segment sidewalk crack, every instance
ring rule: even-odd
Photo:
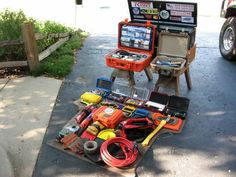
[[[1,89],[0,87],[0,92],[4,89],[7,84],[8,84],[10,80],[9,78]]]

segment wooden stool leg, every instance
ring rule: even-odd
[[[114,82],[116,78],[117,77],[111,76],[110,78],[112,82]]]
[[[185,77],[188,89],[191,89],[192,88],[192,84],[189,72],[189,67],[187,67],[185,71]]]
[[[159,77],[155,84],[154,89],[155,92],[159,92],[158,91],[160,87],[159,86]]]
[[[134,86],[135,85],[134,72],[132,71],[128,71],[124,70],[114,69],[110,77],[110,79],[114,82],[116,78],[123,78],[128,80],[130,86]]]
[[[154,91],[157,92],[158,92],[159,88],[159,86],[155,86]]]
[[[154,80],[153,79],[153,77],[151,72],[150,67],[148,67],[144,69],[146,75],[148,79],[148,81]]]
[[[130,71],[129,72],[129,78],[128,79],[130,86],[134,86],[135,85],[134,72]]]
[[[180,88],[179,83],[179,79],[180,81],[179,76],[178,76],[176,77],[175,78],[175,92],[176,96],[179,96],[179,86]]]

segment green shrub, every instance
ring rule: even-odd
[[[47,21],[43,23],[39,22],[38,22],[34,19],[26,16],[22,10],[16,11],[12,11],[8,9],[7,9],[2,12],[0,12],[0,41],[5,40],[11,40],[20,39],[21,37],[21,27],[24,22],[30,21],[34,22],[35,26],[35,32],[38,33],[46,34],[53,33],[58,33],[73,32],[73,29],[52,21]],[[25,52],[23,47],[21,46],[7,46],[9,47],[0,48],[0,56],[1,60],[25,60],[26,58]],[[49,46],[56,42],[57,39],[45,39],[37,41],[38,51],[39,53],[46,49]]]
[[[22,10],[18,11],[11,11],[8,9],[7,9],[2,12],[0,12],[0,41],[4,40],[8,40],[19,39],[21,35],[21,27],[22,23],[23,23],[30,20],[30,18],[27,18],[25,14],[24,14]],[[8,61],[14,58],[14,60],[21,60],[26,58],[23,47],[21,46],[10,46],[8,47],[0,48],[0,57],[1,61],[4,60]]]
[[[49,21],[43,22],[45,23],[38,22],[32,18],[27,17],[22,10],[18,11],[11,11],[7,9],[0,13],[0,40],[12,40],[21,38],[21,27],[24,22],[30,21],[34,22],[35,26],[35,32],[38,33],[48,34],[51,33],[60,33],[73,32],[74,34],[71,39],[45,59],[41,62],[39,66],[36,70],[32,72],[32,75],[37,76],[44,74],[50,76],[54,77],[61,78],[65,76],[70,72],[74,62],[74,50],[79,48],[82,44],[85,37],[85,35],[81,35],[83,32],[76,32],[71,28],[65,26],[55,22]],[[7,47],[0,48],[0,61],[17,60],[26,60],[25,52],[23,46],[9,46]],[[57,39],[45,39],[37,41],[38,50],[39,54],[41,52],[51,45],[56,42]]]
[[[86,34],[78,33],[74,34],[71,39],[58,49],[54,52],[47,58],[42,61],[39,66],[36,70],[31,72],[32,75],[35,76],[45,75],[54,77],[59,78],[65,77],[67,75],[71,72],[74,61],[74,51],[82,46],[84,40],[86,36]]]
[[[35,25],[38,31],[38,32],[46,34],[49,33],[59,33],[72,32],[73,30],[74,29],[65,26],[61,24],[51,21],[47,21],[43,23],[36,23]]]
[[[6,11],[0,12],[0,40],[7,40],[16,39],[20,38],[21,34],[21,27],[22,23],[23,23],[30,20],[30,18],[27,18],[23,11],[22,10],[18,11],[11,11],[8,9],[4,10]]]
[[[43,23],[37,22],[35,24],[35,31],[39,33],[45,34],[56,33],[60,33],[73,32],[73,29],[70,28],[58,23],[51,21],[47,21]],[[39,52],[41,52],[47,48],[49,46],[56,42],[56,39],[42,39],[44,40],[37,41],[38,49]]]

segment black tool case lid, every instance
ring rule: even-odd
[[[185,112],[186,113],[188,109],[190,100],[188,98],[176,96],[172,95],[174,96],[170,96],[168,106],[167,104],[167,109],[176,110],[181,112]]]
[[[113,83],[112,80],[109,79],[104,77],[99,77],[101,78],[97,78],[96,86],[96,90],[97,89],[103,90],[107,92],[111,92]]]
[[[162,1],[153,0],[128,0],[129,10],[130,11],[131,21],[134,22],[144,23],[149,20],[154,24],[163,24],[178,25],[183,26],[196,27],[197,25],[197,3],[185,2]]]
[[[166,94],[153,91],[153,93],[152,91],[149,97],[149,101],[150,101],[164,105],[168,105],[167,104],[169,100],[169,96]]]

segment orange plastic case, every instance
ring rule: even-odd
[[[102,106],[98,108],[98,109],[94,111],[92,116],[93,120],[93,122],[98,121],[106,127],[109,128],[115,128],[118,123],[123,119],[123,111],[113,108],[106,106]]]
[[[118,49],[114,50],[113,51],[106,55],[106,65],[110,67],[125,70],[139,72],[149,66],[152,60],[152,57],[154,53],[155,46],[156,32],[157,34],[156,26],[151,24],[150,22],[145,23],[147,24],[135,23],[129,23],[127,19],[126,21],[120,22],[118,28],[119,28],[118,37]],[[121,44],[126,42],[122,41],[121,43],[122,33],[122,27],[125,25],[126,28],[127,27],[131,26],[136,27],[143,27],[149,30],[150,30],[150,41],[149,48],[145,48],[144,45],[145,47],[144,41],[140,40],[138,40],[137,44],[135,44],[137,39],[133,39],[133,41],[135,41],[133,46],[126,46]],[[142,59],[135,61],[136,60],[125,59],[121,59],[113,56],[119,51],[123,51],[131,53],[135,55],[143,56]],[[138,45],[143,46],[143,47],[134,46]],[[138,36],[143,34],[137,34]],[[129,33],[129,32],[130,31],[126,32]]]
[[[183,120],[179,118],[175,117],[171,117],[172,121],[171,122],[173,123],[170,123],[166,122],[168,123],[164,125],[164,128],[169,129],[174,131],[178,131],[180,130],[183,123]],[[155,121],[155,123],[159,125],[159,123],[162,121],[158,120],[158,118],[162,119],[160,118],[165,118],[166,116],[160,113],[155,113],[154,112],[153,117]]]

